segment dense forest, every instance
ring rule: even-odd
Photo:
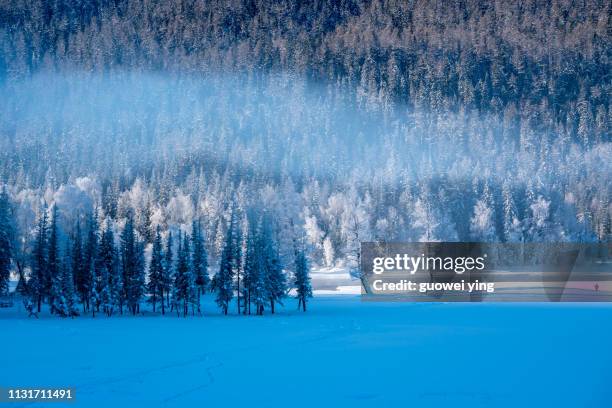
[[[431,111],[474,109],[499,115],[515,109],[528,118],[534,110],[545,111],[555,125],[560,122],[576,134],[580,115],[592,117],[588,128],[579,136],[592,141],[600,140],[609,130],[611,4],[603,0],[501,1],[438,0],[406,1],[324,1],[300,2],[251,0],[175,1],[63,0],[53,1],[0,1],[0,70],[5,78],[21,77],[40,70],[102,72],[125,70],[180,73],[291,71],[319,80],[356,87],[385,105],[397,102]],[[547,127],[547,117],[533,119]]]
[[[0,1],[0,180],[4,188],[0,228],[1,273],[4,288],[11,270],[34,300],[54,302],[61,280],[88,310],[138,309],[142,298],[184,312],[198,310],[200,291],[213,287],[223,312],[233,296],[255,297],[242,303],[243,312],[252,303],[260,314],[296,286],[303,306],[310,293],[308,267],[346,267],[358,275],[359,243],[372,240],[402,241],[609,242],[611,234],[612,127],[611,88],[612,5],[605,1],[232,1],[62,0],[54,1]],[[122,286],[114,297],[100,294],[111,289],[113,272],[124,285],[133,275],[135,291]],[[94,262],[106,238],[110,262]],[[250,280],[251,270],[261,271],[262,281]],[[89,261],[76,262],[89,246]]]

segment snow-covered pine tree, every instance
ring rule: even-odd
[[[75,292],[74,283],[74,278],[72,273],[70,261],[68,257],[63,264],[62,275],[62,291],[66,304],[65,304],[67,313],[70,317],[79,316],[78,298]],[[67,246],[67,252],[69,249]]]
[[[191,263],[192,255],[190,247],[191,238],[185,233],[183,247],[186,254],[187,263],[188,267],[187,272],[187,305],[191,310],[192,315],[195,315],[196,311],[200,313],[198,308],[199,304],[198,293],[198,289],[195,282],[195,275]]]
[[[254,282],[256,263],[256,250],[255,252],[256,237],[255,230],[249,222],[245,229],[245,236],[243,248],[244,253],[243,276],[242,292],[243,306],[242,314],[251,314],[251,295]]]
[[[530,204],[529,208],[531,212],[531,217],[526,220],[526,232],[528,239],[532,242],[554,242],[553,239],[555,238],[553,221],[551,218],[551,201],[545,198],[540,195],[534,202]]]
[[[497,235],[495,227],[495,208],[492,195],[487,182],[485,183],[481,197],[476,203],[473,214],[470,220],[470,232],[473,240],[483,242],[497,242]]]
[[[63,259],[61,263],[59,276],[54,280],[54,284],[56,295],[54,298],[54,308],[57,314],[63,317],[73,317],[79,315],[78,304],[78,299],[75,293],[70,254],[72,249],[70,243],[67,241]]]
[[[206,291],[210,283],[210,279],[208,273],[208,257],[200,223],[200,221],[194,221],[192,224],[192,235],[191,239],[192,243],[192,268],[197,290],[196,297],[198,313],[201,313],[201,297]]]
[[[242,229],[238,221],[241,217],[232,215],[232,224],[233,232],[232,236],[233,240],[232,249],[233,247],[232,260],[233,277],[235,277],[235,281],[237,312],[240,316],[241,298],[241,276],[243,273],[243,257],[242,250],[243,242]]]
[[[99,312],[100,296],[98,292],[99,284],[98,272],[96,268],[92,267],[90,272],[91,280],[91,287],[89,295],[89,301],[91,309],[92,317],[95,317],[95,314],[98,310]]]
[[[88,215],[86,239],[83,254],[83,274],[85,281],[85,285],[88,289],[88,296],[86,296],[86,310],[90,309],[93,317],[99,309],[100,297],[98,291],[100,286],[98,272],[96,266],[98,254],[99,236],[97,214],[91,211]]]
[[[82,272],[83,276],[83,287],[87,289],[87,296],[85,296],[86,306],[86,310],[98,308],[97,277],[95,265],[96,261],[99,241],[97,214],[90,212],[87,217],[87,227],[86,238],[83,253],[83,268]],[[95,313],[94,309],[91,313]]]
[[[134,228],[133,216],[128,213],[127,221],[121,236],[121,255],[122,275],[125,303],[134,316],[139,310],[139,305],[143,292],[144,281],[143,276],[144,266],[142,250],[142,245],[137,241]]]
[[[518,213],[513,196],[512,190],[509,182],[505,181],[502,188],[503,210],[503,235],[505,242],[521,242],[523,238],[522,235],[522,224],[518,217]]]
[[[75,283],[75,289],[83,308],[83,313],[87,313],[86,306],[88,304],[89,284],[89,280],[84,263],[83,254],[82,234],[81,230],[80,221],[77,220],[72,246],[72,254],[71,258],[72,268],[72,272]]]
[[[105,312],[110,317],[114,312],[116,308],[121,308],[122,303],[123,289],[122,272],[118,266],[117,253],[115,244],[113,231],[109,223],[102,233],[100,245],[100,254],[99,256],[108,274],[109,299]]]
[[[170,306],[170,302],[171,292],[173,287],[174,273],[173,246],[172,232],[170,231],[168,235],[165,253],[164,252],[163,274],[161,280],[162,299],[161,306],[162,315],[165,314],[165,310],[166,306]]]
[[[261,232],[261,225],[259,225],[257,233],[253,242],[252,257],[252,268],[250,272],[250,279],[251,281],[249,298],[255,305],[257,315],[263,315],[265,304],[268,300],[267,283],[267,277],[266,258],[264,252],[264,247]]]
[[[279,302],[282,306],[282,299],[287,295],[287,281],[281,264],[277,245],[271,230],[271,222],[264,222],[262,230],[262,251],[265,261],[265,274],[266,290],[271,309],[271,313],[275,314],[275,304]]]
[[[113,305],[112,287],[111,285],[114,266],[114,258],[112,236],[110,237],[111,241],[109,243],[109,238],[106,233],[106,230],[102,230],[100,236],[100,240],[95,263],[95,268],[98,279],[97,282],[97,289],[99,308],[108,316],[110,316]]]
[[[108,246],[106,234],[106,230],[101,227],[100,232],[100,240],[97,254],[96,267],[100,280],[100,308],[105,315],[110,316],[110,310],[112,307],[112,291],[111,287],[112,263],[112,253],[108,253],[112,250]],[[110,265],[108,263],[110,257]]]
[[[66,312],[65,301],[63,297],[62,290],[61,279],[62,277],[60,272],[58,275],[52,278],[51,290],[50,301],[50,312],[53,314],[58,314],[59,316],[66,317]]]
[[[307,299],[312,297],[312,289],[308,261],[303,249],[299,249],[296,251],[295,262],[295,285],[298,301],[298,310],[301,306],[304,312],[306,311],[306,307]]]
[[[62,317],[65,317],[69,314],[66,300],[65,300],[62,289],[62,277],[63,279],[65,265],[63,264],[58,266],[59,272],[57,275],[52,278],[52,294],[51,298],[52,300],[51,309],[52,313],[56,314]]]
[[[40,212],[36,232],[36,236],[32,256],[32,277],[29,283],[32,302],[37,304],[37,311],[40,312],[42,303],[47,294],[45,290],[45,283],[48,275],[47,260],[48,232],[48,221],[47,208],[45,204]]]
[[[227,316],[229,304],[233,296],[233,291],[234,287],[233,283],[234,261],[233,257],[235,253],[233,246],[235,242],[234,237],[234,225],[231,221],[226,236],[225,243],[222,250],[219,270],[212,279],[212,288],[217,292],[216,301],[217,305],[222,309],[224,314]]]
[[[184,317],[188,314],[190,305],[194,305],[196,288],[189,262],[189,242],[187,234],[182,237],[179,233],[179,246],[177,254],[177,263],[174,283],[173,300],[178,315],[182,313]]]
[[[496,236],[494,224],[494,219],[493,208],[487,204],[485,200],[481,199],[476,202],[474,209],[473,215],[470,220],[470,233],[473,240],[483,242],[496,242]]]
[[[135,281],[133,287],[134,292],[133,297],[136,307],[136,312],[140,314],[140,303],[145,294],[146,286],[146,270],[145,249],[146,241],[138,239],[136,241],[137,254],[136,252],[137,258]]]
[[[51,307],[51,313],[55,313],[55,308],[56,298],[62,296],[61,292],[60,271],[60,264],[59,245],[57,220],[58,216],[57,211],[57,206],[53,204],[51,211],[52,214],[50,223],[47,258],[47,266],[49,285],[48,289],[49,297],[49,303]]]
[[[148,302],[152,305],[154,313],[156,310],[156,305],[161,302],[163,307],[163,293],[162,280],[164,275],[163,264],[163,258],[161,236],[160,228],[159,225],[156,229],[155,235],[153,241],[151,260],[149,266],[149,280],[147,286],[147,290],[149,294]]]
[[[8,292],[8,284],[10,276],[10,271],[12,256],[12,244],[11,209],[8,195],[5,186],[0,193],[0,295]]]

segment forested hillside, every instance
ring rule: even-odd
[[[160,256],[174,252],[171,268],[179,267],[179,251],[191,260],[196,238],[208,255],[209,272],[225,279],[226,286],[216,286],[222,308],[228,308],[224,297],[242,292],[230,286],[246,277],[247,253],[265,254],[266,274],[283,290],[262,292],[260,303],[281,299],[305,255],[314,266],[357,266],[359,242],[371,240],[439,241],[609,241],[611,232],[612,130],[611,87],[612,5],[605,1],[210,1],[0,0],[0,177],[6,191],[6,212],[0,219],[8,262],[0,265],[4,277],[9,269],[31,278],[42,267],[50,291],[48,222],[57,223],[57,253],[77,282],[77,274],[100,281],[95,262],[83,269],[73,264],[81,228],[93,231],[96,249],[107,233],[111,263],[125,273],[126,244],[130,242],[140,297],[154,293],[145,289],[145,273],[154,274],[156,241]],[[83,304],[92,299],[88,288],[81,286]],[[166,244],[172,233],[174,246]]]
[[[0,4],[1,46],[0,68],[9,78],[43,70],[62,71],[81,69],[91,73],[122,70],[206,73],[233,70],[252,72],[288,70],[321,80],[353,86],[370,95],[385,105],[398,102],[432,111],[473,109],[501,114],[517,110],[524,116],[551,115],[553,123],[561,122],[576,133],[580,115],[592,117],[589,129],[580,137],[598,141],[609,131],[610,53],[612,6],[606,0],[500,1],[441,0],[381,1],[322,1],[302,2],[254,0],[172,1],[65,0],[53,1],[5,0]],[[547,125],[546,118],[538,118],[543,126]]]

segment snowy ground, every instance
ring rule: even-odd
[[[259,317],[221,316],[208,304],[208,315],[201,318],[185,318],[152,316],[62,320],[45,316],[36,321],[10,310],[0,309],[0,386],[75,386],[77,402],[70,407],[239,407],[367,407],[399,406],[404,407],[522,407],[609,407],[612,396],[612,304],[426,304],[361,302],[357,296],[331,296],[315,298],[306,314],[296,311],[293,299],[279,315]],[[28,406],[49,406],[45,403]]]

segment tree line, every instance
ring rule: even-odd
[[[164,234],[159,226],[151,233],[150,254],[146,255],[147,240],[135,230],[134,217],[129,213],[118,237],[109,222],[101,222],[97,212],[88,213],[82,226],[80,219],[69,234],[60,230],[58,208],[55,204],[42,210],[36,226],[31,254],[26,264],[16,265],[19,279],[16,290],[25,298],[24,303],[31,314],[38,314],[46,303],[51,314],[71,318],[80,314],[103,314],[107,316],[126,313],[139,314],[144,303],[149,304],[153,312],[174,313],[180,316],[203,314],[201,298],[211,292],[222,312],[227,315],[232,301],[236,302],[236,314],[263,315],[265,309],[275,314],[275,306],[282,303],[292,287],[299,306],[305,312],[308,298],[312,297],[308,263],[303,248],[296,245],[296,264],[288,267],[282,265],[276,243],[269,226],[270,220],[253,212],[248,216],[240,210],[233,210],[217,272],[210,278],[209,259],[200,223],[196,221],[192,223],[190,232],[179,230],[175,237],[171,230]],[[12,263],[19,262],[13,258],[14,224],[11,219],[12,212],[8,195],[3,190],[0,201],[0,293],[7,293]],[[290,279],[287,268],[294,270]]]

